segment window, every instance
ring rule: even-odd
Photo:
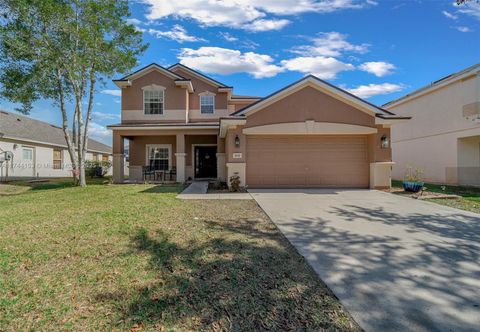
[[[163,114],[164,108],[164,90],[158,89],[147,89],[149,90],[144,90],[144,113],[147,114]]]
[[[54,149],[53,152],[53,169],[61,169],[62,167],[62,150],[56,149]]]
[[[102,161],[109,161],[109,159],[108,155],[102,155]]]
[[[23,148],[22,153],[23,160],[33,161],[33,149],[31,148]]]
[[[200,109],[202,114],[210,114],[214,113],[214,106],[215,96],[210,94],[206,94],[204,95],[200,95]]]
[[[170,150],[168,146],[158,146],[148,145],[147,148],[147,157],[148,157],[147,161],[149,166],[156,170],[168,170],[170,165],[169,166],[170,160]]]
[[[94,161],[98,161],[98,154],[94,153],[92,155],[92,160]]]

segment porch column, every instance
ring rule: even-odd
[[[185,148],[185,135],[183,134],[177,134],[176,137],[176,154],[175,152],[176,162],[177,175],[176,181],[180,183],[186,182],[185,181],[185,161],[186,157]]]
[[[123,183],[124,179],[124,137],[117,132],[113,130],[113,168],[112,173],[113,171],[113,179],[114,183]]]
[[[218,136],[217,137],[217,155],[216,153],[217,161],[217,178],[222,181],[226,181],[226,165],[225,144],[225,139]]]

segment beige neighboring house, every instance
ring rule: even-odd
[[[335,187],[380,188],[389,187],[391,170],[390,126],[402,119],[387,111],[313,76],[308,76],[264,98],[234,95],[232,88],[181,64],[165,68],[154,63],[114,82],[122,90],[121,123],[109,126],[113,130],[114,180],[121,183],[124,179],[123,170],[125,138],[129,141],[130,180],[142,182],[145,169],[156,169],[167,172],[174,168],[177,182],[198,179],[218,179],[226,181],[233,175],[239,175],[242,186],[257,187]]]
[[[413,120],[398,124],[392,130],[392,138],[393,160],[395,164],[393,168],[393,178],[398,179],[403,179],[406,166],[410,165],[423,169],[425,173],[425,181],[443,184],[480,185],[480,63],[459,72],[448,76],[432,83],[401,98],[383,105],[384,108],[401,116],[411,116]]]
[[[62,128],[48,123],[17,114],[0,110],[0,157],[3,150],[13,152],[13,160],[7,163],[2,163],[0,167],[0,173],[1,181],[5,179],[28,178],[68,177],[72,176],[72,170],[70,158],[67,148]],[[112,152],[110,147],[90,138],[88,144],[87,160],[112,160]]]

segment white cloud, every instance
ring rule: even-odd
[[[375,84],[361,85],[355,88],[351,89],[346,89],[351,93],[361,98],[369,98],[373,96],[379,95],[383,95],[392,93],[400,91],[404,89],[404,86],[400,84],[383,83],[381,84]]]
[[[453,20],[457,20],[458,18],[458,16],[444,10],[443,12],[442,10],[442,14],[446,17]]]
[[[114,96],[121,96],[121,90],[115,89],[108,89],[100,91],[102,94],[106,94]]]
[[[114,102],[118,104],[122,103],[121,102],[121,100],[119,99],[114,99]]]
[[[136,26],[142,24],[142,23],[139,19],[133,18],[130,18],[126,19],[126,22],[131,25],[135,25]]]
[[[466,33],[467,32],[472,32],[473,30],[468,27],[464,26],[455,26],[457,27],[453,27],[460,32]]]
[[[243,26],[244,29],[255,32],[257,32],[275,30],[280,30],[284,27],[290,23],[290,21],[285,19],[259,19]]]
[[[273,64],[273,58],[268,55],[260,54],[249,52],[242,53],[241,51],[217,47],[201,47],[196,50],[189,48],[183,48],[178,57],[181,63],[192,68],[205,72],[210,73],[226,75],[237,73],[245,72],[256,78],[272,77],[284,70],[281,67]]]
[[[242,40],[238,45],[243,48],[246,49],[255,49],[260,46],[259,44],[251,40]]]
[[[186,29],[179,25],[174,25],[172,29],[169,31],[162,31],[154,29],[148,29],[147,32],[152,35],[158,38],[165,38],[169,39],[174,40],[180,43],[186,42],[190,42],[205,41],[204,39],[198,37],[192,36],[187,33]]]
[[[120,117],[120,115],[119,114],[111,113],[106,113],[94,111],[93,113],[92,111],[92,119],[96,121],[115,120],[119,119]]]
[[[480,20],[480,2],[472,1],[466,3],[459,6],[455,5],[456,8],[458,8],[458,13],[464,14],[467,15],[472,16],[477,19]]]
[[[149,6],[148,19],[155,20],[171,16],[178,18],[187,18],[197,20],[201,25],[208,26],[226,26],[235,28],[248,29],[252,30],[252,25],[258,29],[253,31],[264,31],[270,27],[278,31],[280,25],[285,26],[286,22],[278,23],[268,22],[268,24],[263,24],[262,29],[258,30],[259,23],[254,24],[253,22],[260,19],[268,21],[283,21],[275,19],[266,19],[267,15],[290,16],[302,13],[310,12],[325,13],[332,12],[344,9],[357,9],[373,4],[363,0],[260,0],[237,0],[223,1],[201,0],[141,0]]]
[[[364,53],[368,51],[368,44],[354,45],[346,40],[347,36],[338,32],[328,32],[324,33],[320,33],[318,37],[312,38],[312,45],[304,45],[295,47],[290,51],[305,56],[320,56],[333,57],[340,56],[344,52]]]
[[[280,61],[285,69],[292,71],[296,71],[301,72],[307,74],[312,74],[322,79],[334,79],[339,72],[351,70],[355,68],[352,64],[345,63],[338,60],[332,57],[325,57],[320,56],[316,57],[299,57],[287,60]]]
[[[396,67],[392,64],[387,62],[365,62],[359,66],[359,69],[373,74],[378,77],[382,77],[391,74]]]
[[[231,35],[230,33],[226,32],[221,32],[219,33],[221,37],[223,37],[226,41],[233,42],[238,40],[238,38]]]
[[[94,122],[90,122],[89,125],[89,129],[88,127],[90,137],[95,139],[96,138],[103,140],[111,136],[111,131],[106,128],[106,127]]]
[[[281,0],[283,1],[275,0],[263,0],[259,1],[251,0],[249,1],[244,1],[266,12],[279,15],[285,15],[298,14],[308,12],[327,13],[345,9],[357,9],[365,7],[367,4],[376,5],[370,0],[363,1],[351,0],[326,0],[322,1],[310,0]]]

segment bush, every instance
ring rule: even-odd
[[[405,174],[404,181],[409,182],[423,182],[423,177],[424,173],[423,169],[415,167],[414,167],[411,165],[407,165]]]
[[[241,190],[240,183],[240,178],[238,175],[234,175],[229,178],[230,184],[230,190],[234,192],[238,192]]]
[[[111,161],[86,161],[85,164],[85,171],[87,176],[94,177],[104,177],[108,172],[112,165]]]

